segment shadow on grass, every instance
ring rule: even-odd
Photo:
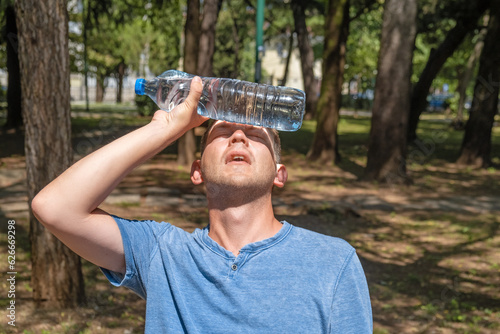
[[[358,179],[362,177],[364,173],[365,167],[357,163],[352,159],[350,159],[346,157],[342,157],[342,159],[339,164],[337,164],[338,167],[346,172],[350,173]]]

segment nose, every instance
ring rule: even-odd
[[[240,142],[244,144],[245,145],[247,145],[248,141],[248,139],[245,134],[241,129],[237,129],[239,130],[234,131],[230,139],[230,143],[233,144]]]

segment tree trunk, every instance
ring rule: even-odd
[[[197,74],[198,50],[198,43],[200,35],[200,24],[199,19],[200,7],[199,0],[188,0],[187,7],[187,15],[185,25],[185,34],[184,57],[183,56],[184,64],[184,71],[191,74]],[[177,163],[180,165],[189,165],[195,160],[196,144],[195,138],[193,130],[188,130],[178,141],[178,152]]]
[[[13,6],[9,6],[5,9],[6,23],[7,56],[8,85],[7,96],[7,118],[5,128],[10,129],[19,129],[23,124],[21,104],[21,88],[20,73],[18,53],[18,36],[15,11]]]
[[[203,8],[203,17],[201,22],[201,26],[199,40],[199,45],[197,69],[197,75],[206,76],[210,77],[213,76],[213,57],[215,50],[215,32],[216,24],[222,1],[223,0],[205,0]]]
[[[105,78],[101,75],[98,72],[96,75],[95,100],[95,102],[98,103],[102,103],[104,98],[105,90],[105,86],[104,82]]]
[[[461,149],[461,153],[457,163],[479,167],[487,167],[491,165],[491,133],[495,115],[498,111],[498,99],[500,84],[500,43],[497,42],[500,38],[500,1],[493,1],[491,7],[487,34],[485,38],[483,49],[481,54],[479,68],[474,91],[474,95],[469,118],[466,125],[464,137]]]
[[[301,65],[304,89],[307,97],[306,102],[306,112],[305,119],[311,119],[314,115],[314,114],[318,100],[318,96],[316,79],[314,75],[314,53],[309,39],[309,35],[306,24],[305,10],[306,4],[304,0],[291,0],[291,6],[293,13],[298,44],[301,60]]]
[[[432,52],[422,73],[419,77],[419,80],[412,90],[410,113],[408,124],[408,128],[407,137],[409,142],[414,141],[417,137],[416,132],[418,125],[420,115],[425,109],[427,105],[427,98],[432,82],[446,61],[455,51],[462,42],[466,35],[476,27],[479,19],[488,7],[491,0],[479,0],[468,3],[471,7],[460,19],[455,26],[447,34],[444,40],[437,49]]]
[[[484,39],[488,29],[481,29],[478,39],[468,60],[464,71],[459,80],[457,90],[459,97],[457,112],[456,122],[462,123],[464,118],[463,115],[463,110],[467,95],[466,93],[468,85],[472,78],[477,61],[481,54],[484,44]]]
[[[69,64],[68,41],[68,23],[67,2],[62,0],[39,1],[33,0],[20,0],[15,3],[18,21],[20,66],[23,97],[22,104],[26,129],[25,148],[29,203],[42,188],[70,166],[72,161],[71,138]],[[84,286],[79,257],[60,242],[37,221],[30,212],[30,229],[32,269],[31,280],[34,300],[39,307],[77,307],[84,299]]]
[[[410,108],[411,74],[413,51],[416,33],[417,0],[387,0],[385,4],[379,57],[374,102],[372,110],[372,119],[367,164],[364,177],[368,180],[376,180],[389,183],[404,183],[409,182],[406,172],[405,158],[406,154],[406,136],[408,117],[408,112]]]
[[[117,78],[117,90],[116,103],[122,103],[123,91],[123,80],[125,73],[126,66],[123,60],[118,64],[117,69],[117,74],[116,72]]]
[[[343,79],[345,60],[345,48],[348,35],[349,19],[349,0],[329,0],[328,5],[328,9],[325,27],[325,43],[323,55],[323,70],[320,99],[319,97],[316,111],[317,125],[313,143],[307,155],[308,159],[313,160],[318,160],[325,163],[338,163],[341,159],[338,151],[337,128],[341,103],[341,92]]]
[[[285,87],[287,82],[289,70],[289,66],[293,50],[294,37],[294,33],[292,32],[290,32],[288,47],[288,51],[286,60],[285,65],[284,74],[280,85]],[[307,103],[307,98],[306,101]]]

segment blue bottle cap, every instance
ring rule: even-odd
[[[146,80],[144,79],[137,79],[135,85],[135,93],[138,95],[144,95],[145,91],[145,86]]]

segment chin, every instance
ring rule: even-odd
[[[230,176],[228,175],[218,180],[211,180],[210,182],[206,182],[207,189],[214,194],[221,193],[221,192],[228,193],[235,193],[235,195],[245,192],[246,195],[251,196],[252,193],[261,192],[260,190],[269,188],[269,184],[261,179],[249,179],[248,177],[238,176]]]

